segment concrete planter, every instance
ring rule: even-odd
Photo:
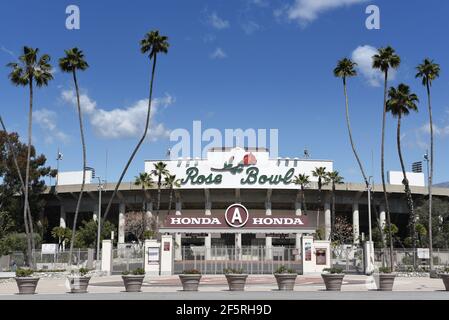
[[[126,291],[127,292],[140,292],[143,281],[145,275],[122,275],[122,277]]]
[[[278,285],[278,289],[281,290],[292,291],[294,288],[297,275],[296,273],[275,273],[274,275],[276,279]]]
[[[38,282],[40,278],[36,277],[15,277],[19,291],[19,294],[35,294],[35,292]]]
[[[180,274],[179,277],[183,287],[184,292],[185,291],[198,291],[198,287],[202,276],[201,274]]]
[[[444,273],[439,275],[441,279],[442,279],[445,286],[445,290],[448,291],[449,291],[449,273]]]
[[[325,284],[327,292],[328,291],[341,291],[342,281],[343,283],[344,274],[323,274],[325,273],[321,274],[321,275]]]
[[[70,286],[71,293],[87,293],[87,290],[91,277],[87,276],[75,277],[77,276],[70,276],[68,278]]]
[[[396,274],[392,273],[384,273],[379,274],[379,283],[378,290],[381,291],[392,291]]]
[[[225,274],[226,277],[230,291],[244,291],[245,286],[248,275],[246,274]]]

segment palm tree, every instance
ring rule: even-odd
[[[138,142],[126,164],[115,187],[114,191],[108,203],[108,204],[103,218],[104,222],[108,214],[113,201],[117,193],[119,187],[127,171],[127,170],[147,135],[150,122],[150,118],[152,101],[153,87],[156,65],[157,59],[157,55],[161,53],[167,53],[169,48],[168,37],[159,34],[158,30],[154,31],[151,31],[145,34],[144,38],[140,42],[140,46],[142,54],[148,54],[150,61],[153,60],[150,84],[149,96],[147,114],[144,132],[142,136]]]
[[[397,69],[401,63],[400,58],[392,47],[388,46],[384,48],[379,48],[377,53],[373,57],[373,61],[372,66],[374,69],[378,69],[384,73],[384,94],[382,114],[383,114],[382,120],[381,149],[381,174],[384,197],[387,216],[387,222],[389,230],[390,256],[390,268],[393,272],[393,241],[391,229],[391,221],[389,204],[387,195],[385,178],[384,157],[385,126],[386,119],[387,97],[387,90],[388,76],[390,68]]]
[[[334,171],[330,172],[327,172],[326,176],[325,177],[326,183],[331,183],[332,190],[331,193],[332,202],[331,223],[331,232],[330,236],[331,242],[333,239],[333,231],[335,223],[335,217],[336,213],[335,208],[335,194],[336,184],[342,184],[344,180],[345,179],[341,176],[340,176],[338,171]]]
[[[156,224],[158,228],[159,225],[159,215],[161,199],[161,197],[162,177],[165,176],[169,175],[169,171],[166,168],[167,164],[163,162],[160,161],[154,164],[154,168],[151,172],[151,174],[157,177],[157,194],[158,192],[157,199],[156,220]]]
[[[429,220],[428,229],[429,245],[430,257],[433,257],[432,220],[432,186],[433,182],[434,154],[434,142],[432,113],[430,88],[432,84],[432,81],[439,77],[440,70],[440,66],[431,60],[427,58],[417,67],[418,73],[416,74],[416,78],[422,78],[422,84],[426,86],[428,102],[429,119],[430,135],[430,171],[428,179],[429,197]],[[431,272],[433,269],[433,259],[430,259],[430,265],[429,265]]]
[[[319,227],[320,215],[320,208],[322,204],[322,200],[321,193],[323,184],[326,184],[325,178],[326,176],[326,168],[324,167],[316,167],[315,170],[311,171],[313,176],[318,178],[318,192],[319,190],[318,196],[318,200],[320,205],[318,209],[317,216],[317,228]]]
[[[141,186],[142,190],[142,202],[143,200],[142,207],[142,211],[143,209],[142,216],[143,229],[145,232],[146,228],[146,220],[145,215],[147,210],[145,198],[146,199],[145,193],[146,195],[146,188],[151,188],[154,184],[154,182],[150,174],[146,172],[142,172],[144,173],[139,173],[139,175],[135,177],[134,185],[139,186]]]
[[[417,104],[415,103],[419,101],[417,95],[410,92],[409,86],[400,83],[397,88],[391,87],[388,93],[389,99],[387,102],[387,112],[390,112],[394,117],[398,119],[397,128],[397,137],[396,135],[398,153],[403,175],[403,181],[405,193],[406,194],[410,217],[410,229],[414,252],[416,247],[416,229],[415,227],[416,221],[412,196],[407,177],[401,149],[401,121],[402,117],[406,116],[412,111],[418,112]]]
[[[293,182],[295,185],[299,185],[301,189],[301,205],[303,210],[306,211],[305,191],[305,188],[310,184],[310,180],[308,175],[304,174],[298,174],[298,175],[294,177]]]
[[[59,66],[62,72],[71,73],[73,78],[76,93],[78,114],[82,147],[83,168],[81,189],[79,194],[75,211],[72,232],[72,238],[70,243],[69,260],[69,265],[71,265],[73,248],[75,240],[75,236],[78,216],[79,211],[83,193],[85,185],[86,159],[86,147],[85,143],[81,108],[79,90],[76,73],[77,70],[84,71],[89,67],[88,63],[85,61],[83,52],[75,47],[65,51],[65,56],[59,59]]]
[[[13,62],[6,65],[12,69],[9,75],[9,77],[12,83],[17,86],[28,86],[29,90],[29,100],[28,129],[28,142],[26,168],[25,174],[24,207],[24,212],[23,210],[25,230],[27,237],[28,261],[29,265],[32,266],[32,249],[34,249],[33,226],[32,216],[28,209],[29,205],[28,200],[30,163],[32,139],[32,125],[33,103],[33,89],[35,84],[38,87],[47,86],[49,81],[53,79],[51,67],[49,63],[50,59],[50,55],[44,54],[40,57],[38,57],[39,49],[25,46],[23,48],[23,53],[19,58],[19,62]]]
[[[169,200],[168,211],[167,215],[169,215],[170,214],[173,196],[173,191],[175,187],[180,187],[180,183],[179,179],[176,179],[176,175],[172,175],[168,174],[165,178],[164,183],[164,187],[168,188],[169,190]]]

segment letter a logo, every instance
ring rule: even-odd
[[[237,228],[243,227],[247,222],[249,218],[249,214],[248,211],[243,205],[239,204],[233,204],[226,209],[225,215],[225,219],[227,223],[230,227]]]

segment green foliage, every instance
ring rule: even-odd
[[[79,271],[78,271],[81,276],[85,276],[89,271],[89,269],[85,268],[80,268]]]
[[[225,268],[227,269],[224,269],[224,273],[227,274],[243,274],[243,269]]]
[[[27,250],[27,246],[26,235],[25,233],[18,233],[14,232],[16,233],[11,233],[7,235],[2,239],[0,239],[0,255],[6,255],[11,253],[15,251],[23,252],[24,254]],[[34,239],[37,246],[41,244],[42,240],[41,236],[34,232]]]
[[[29,277],[34,273],[32,269],[26,269],[18,268],[16,271],[16,277]]]
[[[97,234],[98,226],[97,222],[92,219],[88,221],[82,221],[82,225],[79,230],[77,230],[75,242],[75,247],[82,248],[95,248],[97,239]],[[111,222],[107,221],[102,225],[100,239],[101,242],[104,239],[109,239],[112,231],[117,232],[116,228]]]
[[[124,275],[128,275],[131,273],[128,271],[122,271],[122,273],[120,274]]]
[[[144,234],[144,239],[154,239],[156,233],[154,232],[156,231],[150,230],[145,230],[143,236]]]
[[[327,268],[323,269],[323,273],[337,274],[341,274],[344,273],[342,268],[338,267],[330,267],[332,268]]]
[[[201,274],[201,272],[199,270],[195,269],[187,269],[189,270],[185,270],[184,269],[183,274]]]
[[[449,248],[449,202],[435,196],[434,195],[432,203],[432,210],[433,248]],[[419,201],[417,204],[415,212],[418,218],[419,222],[425,229],[425,234],[422,235],[418,234],[422,247],[428,247],[428,241],[427,230],[429,218],[429,213],[428,200],[427,199]]]
[[[286,266],[283,265],[281,266],[280,267],[276,269],[274,273],[283,274],[293,274],[298,273],[294,270],[286,267]]]
[[[379,267],[379,273],[382,273],[387,274],[391,273],[391,269],[388,267]]]
[[[130,272],[131,271],[124,271],[123,270],[122,275],[145,275],[145,270],[142,268],[138,268],[134,270]]]

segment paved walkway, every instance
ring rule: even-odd
[[[374,278],[361,275],[346,275],[344,281],[341,292],[327,292],[320,275],[304,276],[298,276],[294,292],[284,292],[278,291],[274,277],[270,275],[250,275],[244,292],[229,292],[224,275],[202,277],[199,292],[183,292],[178,276],[156,277],[146,277],[141,293],[125,293],[121,276],[95,277],[91,279],[87,294],[67,294],[66,279],[40,279],[35,296],[23,296],[17,295],[17,286],[15,281],[0,284],[0,299],[85,299],[89,300],[118,299],[192,300],[204,300],[227,299],[233,300],[246,299],[346,299],[354,300],[363,299],[403,299],[407,300],[412,299],[423,300],[432,299],[442,299],[449,300],[449,293],[445,289],[441,279],[419,278],[412,277],[404,278],[400,277],[396,278],[393,292],[377,292]]]

